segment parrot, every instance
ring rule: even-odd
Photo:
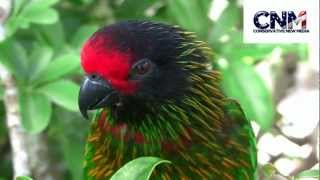
[[[96,111],[95,115],[90,123],[90,131],[87,138],[84,159],[85,179],[109,179],[117,170],[130,161],[140,157],[151,156],[169,160],[172,164],[157,166],[150,179],[184,179],[251,180],[256,179],[257,159],[257,151],[254,133],[250,123],[240,105],[237,101],[226,96],[222,91],[220,83],[222,77],[217,66],[214,62],[213,51],[192,32],[185,30],[179,26],[147,20],[126,20],[102,27],[95,32],[84,42],[80,54],[80,63],[84,73],[84,79],[80,88],[78,99],[79,110],[87,120],[89,111]]]

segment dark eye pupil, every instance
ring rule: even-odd
[[[136,69],[138,74],[142,74],[140,75],[147,73],[149,71],[150,67],[150,63],[146,61],[144,62],[143,62],[136,67],[138,69]]]

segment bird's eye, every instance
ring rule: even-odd
[[[137,62],[137,63],[133,65],[133,73],[137,75],[143,75],[149,72],[151,69],[152,64],[151,63],[149,59],[143,59]]]

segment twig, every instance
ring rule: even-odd
[[[299,166],[294,169],[290,174],[290,175],[294,175],[298,174],[298,173],[311,168],[318,162],[317,159],[317,151],[316,153],[317,145],[317,138],[319,138],[319,129],[317,127],[319,127],[319,124],[318,124],[312,134],[308,137],[310,143],[312,146],[312,151],[310,155],[302,162],[299,165]]]

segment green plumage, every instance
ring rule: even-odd
[[[246,118],[239,104],[235,101],[224,96],[219,88],[219,73],[215,70],[210,69],[211,50],[202,42],[195,40],[193,33],[185,32],[179,29],[180,36],[184,38],[186,43],[176,48],[187,48],[177,58],[181,60],[176,63],[190,75],[189,81],[191,85],[184,94],[180,103],[168,100],[154,104],[148,105],[148,113],[144,119],[135,119],[126,123],[118,123],[109,109],[100,110],[92,122],[91,131],[88,137],[85,158],[85,170],[87,179],[107,179],[124,164],[140,156],[154,156],[169,160],[174,164],[166,166],[160,166],[154,173],[152,178],[159,179],[228,179],[251,180],[255,179],[255,173],[257,165],[255,138],[250,123]],[[143,122],[138,124],[134,121]]]

